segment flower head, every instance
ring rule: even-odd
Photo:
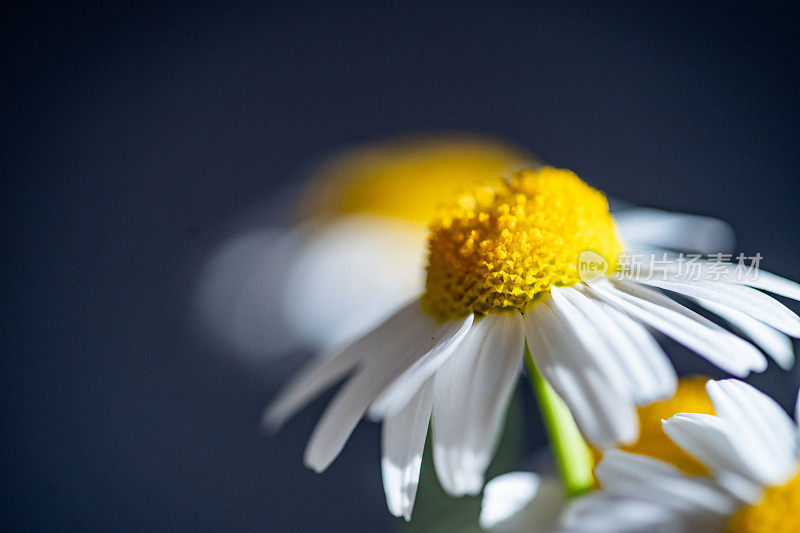
[[[477,186],[443,208],[431,226],[426,286],[422,301],[426,311],[441,319],[456,318],[470,313],[483,314],[494,311],[515,310],[523,313],[537,296],[545,293],[553,286],[571,286],[581,281],[577,263],[582,252],[591,251],[599,255],[614,269],[622,249],[605,196],[585,183],[569,170],[545,168],[518,172],[509,179],[498,178]]]
[[[584,531],[588,528],[618,523],[626,508],[647,506],[651,512],[637,516],[630,530],[643,531],[668,525],[676,532],[707,531],[726,531],[740,533],[794,532],[800,530],[800,518],[796,512],[800,503],[800,429],[772,399],[754,388],[738,380],[708,381],[707,390],[716,414],[679,413],[663,422],[664,431],[679,446],[707,469],[707,475],[690,475],[660,460],[616,450],[609,451],[596,470],[602,489],[577,501],[564,520],[564,531]]]

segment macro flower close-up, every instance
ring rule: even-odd
[[[797,416],[800,332],[800,108],[797,55],[799,11],[793,4],[586,2],[206,2],[12,3],[4,7],[2,61],[2,321],[0,379],[0,529],[11,531],[148,531],[480,533],[800,533],[800,448]]]

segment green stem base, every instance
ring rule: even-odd
[[[570,410],[537,369],[529,349],[526,343],[525,350],[525,361],[532,387],[540,406],[545,426],[550,438],[555,457],[562,475],[567,495],[573,497],[584,493],[592,489],[596,483],[593,473],[593,456],[578,429]]]

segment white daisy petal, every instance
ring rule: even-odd
[[[363,366],[342,388],[330,404],[315,428],[307,446],[304,458],[306,465],[318,472],[323,471],[338,454],[349,436],[369,406],[388,385],[422,357],[436,357],[443,352],[451,353],[468,329],[471,318],[440,324],[420,310],[421,327],[408,329],[396,344],[388,340],[382,351],[365,361]]]
[[[414,224],[375,215],[360,214],[340,218],[320,224],[307,233],[307,239],[294,256],[283,261],[287,274],[281,277],[283,285],[281,292],[282,298],[277,300],[293,332],[319,346],[326,346],[354,339],[367,332],[400,306],[420,293],[423,287],[426,228],[421,224]]]
[[[385,352],[387,348],[395,345],[409,330],[420,333],[432,330],[432,323],[423,312],[418,300],[407,305],[366,336],[353,343],[335,355],[323,355],[292,379],[288,386],[283,389],[275,400],[269,405],[264,414],[263,423],[268,429],[275,429],[281,425],[298,410],[319,393],[336,382],[353,369],[360,361],[376,353]]]
[[[792,341],[788,336],[782,333],[739,310],[707,300],[695,299],[698,304],[724,319],[747,336],[780,366],[785,370],[790,370],[794,365],[795,358]]]
[[[302,246],[304,232],[301,228],[289,231],[278,228],[266,228],[233,238],[218,249],[204,267],[198,282],[195,305],[203,320],[216,336],[232,345],[242,354],[251,357],[257,361],[274,358],[300,346],[304,339],[292,334],[289,323],[280,305],[276,305],[282,295],[287,271],[287,260],[291,260]]]
[[[572,287],[561,288],[554,286],[551,290],[552,301],[555,306],[568,320],[578,335],[585,333],[583,340],[584,344],[589,345],[593,344],[595,348],[607,362],[608,367],[613,367],[613,376],[621,378],[617,385],[620,389],[626,389],[636,401],[636,392],[634,387],[639,383],[648,384],[650,376],[639,360],[632,366],[627,366],[620,359],[620,355],[632,350],[633,348],[628,338],[599,308],[594,302]]]
[[[670,397],[674,392],[677,383],[677,379],[666,356],[655,341],[644,332],[649,342],[643,342],[639,331],[632,331],[637,327],[642,328],[628,317],[605,304],[587,296],[580,290],[553,288],[554,302],[558,302],[560,297],[565,297],[582,315],[584,320],[593,325],[597,340],[606,344],[608,357],[616,362],[617,366],[626,377],[628,387],[636,403],[643,404]]]
[[[800,284],[798,283],[765,271],[759,271],[757,275],[754,279],[747,279],[741,282],[752,287],[770,292],[796,300],[800,300]],[[736,282],[735,278],[733,281]]]
[[[677,387],[678,379],[674,369],[669,359],[661,347],[648,330],[641,324],[602,300],[597,300],[604,312],[608,314],[619,326],[625,330],[631,340],[636,346],[637,353],[649,367],[657,382],[656,389],[661,392],[664,396],[669,397],[673,395]],[[586,294],[592,296],[590,289],[584,287]]]
[[[499,532],[525,531],[529,533],[544,533],[551,532],[556,524],[563,509],[567,502],[566,493],[559,479],[540,476],[532,472],[511,472],[493,479],[485,485],[479,520],[481,528]]]
[[[717,280],[721,283],[728,283],[748,286],[800,301],[800,283],[795,282],[768,272],[755,268],[751,271],[749,266],[726,262],[714,262],[706,260],[694,263],[686,269],[692,268],[692,276],[696,279]],[[685,277],[678,276],[679,264],[676,259],[671,265],[654,264],[641,263],[636,265],[640,275],[651,273],[665,279],[686,281]]]
[[[406,520],[410,519],[416,495],[424,446],[433,402],[433,383],[430,379],[420,389],[411,401],[401,410],[384,421],[382,429],[382,474],[383,484],[389,510],[394,516],[403,516]]]
[[[800,301],[800,284],[796,282],[762,270],[744,271],[735,263],[703,262],[701,266],[701,274],[707,277],[720,275],[725,282],[748,286]]]
[[[626,389],[617,386],[625,377],[619,374],[609,378],[609,372],[619,371],[608,364],[605,349],[597,350],[597,344],[591,340],[592,330],[584,328],[579,322],[558,311],[550,294],[546,299],[529,310],[525,316],[525,329],[529,348],[539,370],[570,408],[581,431],[595,446],[604,447],[634,440],[638,432],[638,421],[632,399]]]
[[[371,363],[363,368],[347,381],[328,406],[315,428],[307,445],[304,456],[305,464],[317,472],[323,472],[340,452],[353,430],[364,414],[368,406],[380,392],[400,372],[397,363],[386,368]]]
[[[556,528],[555,533],[643,533],[688,533],[692,530],[687,527],[685,514],[664,503],[637,499],[616,497],[600,491],[595,491],[572,501],[567,508],[561,521],[560,527]]]
[[[762,465],[761,470],[771,484],[779,484],[784,482],[796,472],[798,453],[797,426],[776,402],[762,392],[743,382],[736,380],[708,381],[706,388],[717,415],[737,428],[736,436],[742,447],[748,446],[753,454],[763,458],[766,464]]]
[[[370,416],[377,421],[395,412],[404,407],[422,384],[434,374],[452,355],[458,344],[453,342],[452,349],[434,351],[417,360],[381,393],[370,408]],[[474,315],[470,313],[466,318],[453,321],[458,330],[455,334],[458,341],[465,339],[473,328]]]
[[[483,477],[494,452],[508,402],[520,372],[524,348],[524,340],[521,314],[513,313],[489,314],[473,325],[471,330],[458,349],[436,372],[434,385],[433,428],[433,460],[442,486],[450,495],[478,494],[483,484]]]
[[[766,359],[755,347],[696,313],[675,302],[662,294],[634,284],[617,281],[613,286],[606,280],[598,280],[589,284],[595,295],[633,317],[657,329],[693,350],[727,372],[742,377],[753,371],[763,371],[766,367]]]
[[[738,429],[717,416],[695,413],[680,413],[662,422],[665,433],[680,447],[712,470],[716,475],[725,480],[724,484],[736,496],[746,502],[754,503],[758,501],[763,493],[762,487],[765,480],[762,472],[770,466],[764,464],[770,460],[753,454],[754,451],[742,443],[736,436]]]
[[[604,491],[617,496],[661,502],[668,501],[673,507],[687,511],[696,510],[722,515],[730,515],[737,507],[739,502],[715,485],[712,480],[687,475],[671,465],[657,459],[613,449],[605,452],[602,460],[595,469],[595,473]]]
[[[624,241],[633,246],[640,243],[645,245],[678,250],[689,250],[704,253],[720,252],[732,248],[734,241],[733,230],[728,224],[720,220],[708,217],[668,212],[646,208],[632,208],[615,213],[615,221]]]
[[[689,297],[707,300],[740,310],[772,327],[795,337],[800,337],[800,318],[795,313],[773,298],[764,293],[749,287],[727,283],[704,280],[688,280],[684,281],[653,279],[647,279],[643,277],[638,282],[675,292]]]

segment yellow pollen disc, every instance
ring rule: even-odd
[[[302,205],[303,214],[325,217],[338,216],[345,214],[366,213],[425,223],[435,216],[438,205],[450,198],[459,190],[471,186],[477,181],[508,174],[532,164],[536,158],[518,149],[495,140],[463,135],[437,135],[403,138],[364,146],[344,153],[321,166],[312,177]]]
[[[755,505],[746,506],[740,509],[733,515],[728,524],[727,531],[731,533],[800,533],[800,473],[787,483],[781,486],[767,488],[761,502]]]
[[[640,436],[635,444],[620,447],[623,450],[660,459],[673,465],[690,475],[708,475],[708,470],[704,465],[685,452],[672,441],[663,430],[661,421],[679,413],[693,413],[714,414],[713,406],[706,393],[705,386],[708,378],[697,376],[680,379],[676,393],[673,397],[667,400],[655,402],[638,408],[640,428]]]
[[[612,269],[616,268],[618,256],[622,250],[605,196],[568,170],[545,167],[538,170],[523,170],[506,179],[487,180],[442,208],[439,215],[430,225],[429,258],[423,305],[428,314],[442,320],[464,316],[470,312],[484,314],[490,311],[516,310],[523,311],[536,297],[554,286],[568,286],[579,282],[578,261],[581,252],[590,251],[602,257]]]

